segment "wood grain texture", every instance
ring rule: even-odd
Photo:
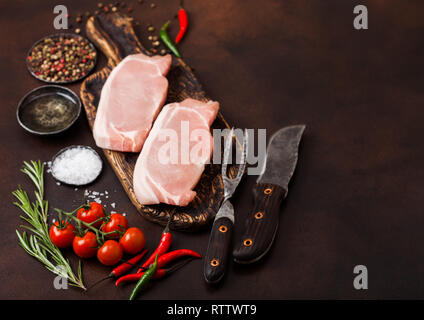
[[[212,228],[206,256],[204,262],[204,277],[207,283],[218,283],[223,277],[227,268],[231,242],[232,242],[233,224],[229,218],[225,217],[222,217],[214,221]]]
[[[246,226],[245,231],[242,237],[236,241],[233,253],[234,261],[240,263],[245,264],[252,263],[258,260],[267,253],[271,246],[275,236],[278,227],[280,206],[286,195],[286,191],[280,186],[269,184],[256,184],[253,189],[254,199],[254,204],[253,209],[246,220]]]
[[[220,165],[208,163],[195,189],[197,196],[187,207],[177,207],[163,204],[144,206],[137,201],[133,188],[133,173],[138,153],[125,153],[104,149],[104,153],[129,197],[141,215],[151,221],[165,225],[173,211],[176,211],[172,218],[171,228],[176,230],[195,231],[202,229],[212,221],[223,199],[223,186],[220,174]],[[130,54],[141,53],[152,55],[141,44],[135,34],[129,17],[120,13],[111,14],[94,16],[87,21],[86,32],[88,37],[108,58],[107,66],[100,71],[88,77],[81,85],[80,95],[86,112],[89,124],[92,130],[102,87],[111,71],[123,58]],[[166,103],[181,101],[188,97],[204,101],[209,100],[190,68],[180,59],[173,57],[171,68],[167,76],[169,83],[167,99]],[[228,124],[219,112],[217,118],[211,128],[229,128]]]

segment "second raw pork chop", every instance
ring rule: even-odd
[[[133,180],[134,192],[139,202],[144,205],[164,203],[181,206],[187,206],[196,196],[196,192],[192,190],[198,182],[206,164],[210,159],[213,149],[213,139],[209,128],[216,117],[220,103],[211,101],[206,103],[192,99],[187,99],[179,103],[172,103],[165,106],[159,115],[147,139],[136,163]]]
[[[165,101],[168,88],[168,82],[165,76],[169,71],[172,59],[170,55],[149,57],[141,53],[127,56],[113,69],[103,86],[92,133],[98,147],[125,152],[139,152],[151,128],[153,122]]]

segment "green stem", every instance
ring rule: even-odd
[[[31,226],[22,226],[26,229],[30,231],[30,235],[23,231],[22,234],[16,229],[19,245],[30,255],[38,260],[50,271],[59,275],[63,275],[57,267],[62,266],[70,285],[86,290],[82,280],[81,261],[79,261],[78,272],[76,276],[67,260],[62,254],[60,250],[51,241],[48,230],[48,201],[44,200],[44,165],[39,161],[25,162],[22,171],[31,179],[34,184],[36,189],[34,193],[35,197],[35,201],[31,202],[26,192],[20,187],[12,193],[17,200],[14,204],[22,210],[25,215],[20,217]]]

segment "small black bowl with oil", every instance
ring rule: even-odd
[[[62,86],[52,85],[46,85],[35,89],[26,94],[19,103],[17,110],[17,119],[20,125],[26,130],[31,133],[39,135],[51,135],[63,132],[69,128],[77,119],[81,112],[81,102],[78,96],[71,90]]]

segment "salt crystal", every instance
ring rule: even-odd
[[[111,205],[114,209],[115,207],[115,203],[111,203]]]
[[[56,183],[59,187],[61,184],[60,182],[56,182]]]
[[[102,166],[101,160],[97,154],[90,149],[79,147],[75,147],[64,151],[57,157],[51,167],[53,176],[57,179],[68,184],[81,185],[92,182],[100,173]]]
[[[122,213],[123,216],[126,216],[126,213]]]

